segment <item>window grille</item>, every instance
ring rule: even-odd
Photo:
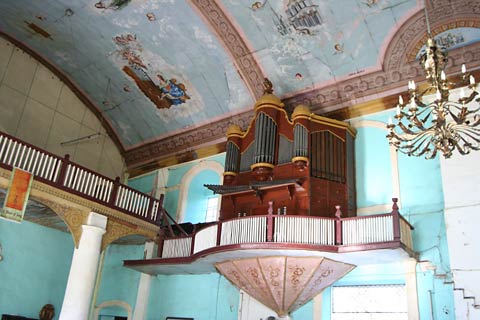
[[[332,287],[332,320],[408,320],[406,291],[404,285],[373,285],[371,286],[342,286]]]

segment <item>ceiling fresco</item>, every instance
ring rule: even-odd
[[[480,21],[478,3],[467,0],[177,0],[2,0],[0,4],[0,32],[42,56],[64,75],[85,95],[115,138],[129,168],[164,159],[168,155],[178,158],[186,150],[224,141],[225,131],[229,124],[248,125],[254,101],[262,94],[264,77],[269,77],[276,92],[290,108],[300,103],[306,103],[316,112],[342,111],[354,98],[366,100],[388,91],[394,97],[409,79],[423,80],[414,58],[421,48],[426,32],[424,7],[427,3],[433,33],[450,51],[466,45],[471,49],[456,52],[452,60],[456,64],[466,62],[471,67],[477,67],[476,43],[480,38]],[[215,148],[204,152],[221,152],[221,147]]]
[[[205,123],[219,116],[237,112],[253,102],[252,98],[225,50],[191,6],[184,1],[159,0],[113,1],[15,1],[0,1],[0,29],[34,49],[56,65],[72,79],[95,104],[110,123],[126,149],[131,147],[198,124]]]
[[[283,95],[291,95],[296,91],[308,89],[321,83],[363,73],[367,69],[376,65],[388,34],[393,30],[397,29],[405,17],[411,15],[411,11],[421,5],[417,0],[353,0],[331,1],[305,0],[268,0],[258,1],[251,5],[242,0],[230,0],[223,3],[247,37],[260,64],[276,86],[277,92]]]

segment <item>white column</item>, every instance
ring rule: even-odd
[[[146,318],[147,308],[149,300],[150,287],[152,275],[142,273],[140,277],[140,281],[138,286],[137,297],[133,316],[133,320],[142,320]],[[154,245],[155,244],[153,241],[145,242],[145,259],[149,259],[153,257]]]
[[[323,292],[325,291],[323,291],[313,298],[313,320],[321,320],[322,316],[322,308]]]
[[[91,212],[88,217],[87,224],[82,226],[82,235],[78,247],[74,251],[69,275],[63,303],[59,318],[59,320],[87,320],[96,277],[101,248],[102,236],[106,231],[107,217]]]
[[[408,317],[409,320],[420,320],[419,313],[418,302],[417,283],[416,270],[417,260],[410,258],[404,262],[405,272],[405,282],[407,299]]]

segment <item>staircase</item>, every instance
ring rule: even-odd
[[[429,261],[419,261],[420,268],[423,272],[427,271],[431,271],[435,279],[442,279],[445,285],[451,285],[453,288],[454,297],[455,313],[455,319],[462,320],[480,320],[480,304],[477,302],[476,297],[471,294],[467,288],[458,287],[452,277],[453,276],[448,275],[445,273],[437,273],[437,267]]]

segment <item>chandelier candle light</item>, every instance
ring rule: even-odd
[[[408,99],[405,103],[401,94],[396,109],[395,120],[390,119],[387,127],[389,131],[387,137],[389,141],[397,150],[410,156],[424,156],[428,159],[434,158],[440,150],[445,158],[450,158],[454,149],[463,155],[467,154],[472,150],[480,150],[480,113],[480,100],[474,76],[468,73],[464,64],[461,68],[461,76],[458,83],[448,82],[444,69],[447,62],[446,53],[439,49],[428,31],[428,38],[425,51],[420,58],[420,62],[425,72],[428,84],[427,88],[421,92],[413,80],[408,82]],[[461,87],[459,99],[450,101],[450,88]],[[434,95],[434,100],[430,102],[423,102],[425,95]]]

